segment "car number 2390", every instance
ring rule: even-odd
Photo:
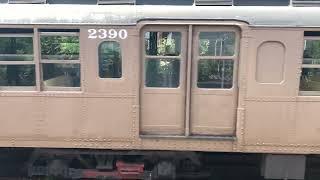
[[[123,29],[118,30],[112,29],[106,30],[108,29],[88,29],[88,38],[91,39],[98,39],[96,38],[103,39],[107,39],[105,38],[113,39],[118,38],[122,39],[126,39],[128,37],[128,33],[127,30]]]

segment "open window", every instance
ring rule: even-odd
[[[42,85],[44,90],[80,90],[80,76],[79,43],[79,30],[70,30],[66,32],[59,32],[56,30],[51,31],[43,28],[40,32],[41,58],[42,77]]]

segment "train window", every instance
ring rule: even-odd
[[[79,45],[79,37],[77,32],[41,32],[40,37],[41,53],[42,75],[43,85],[45,89],[50,89],[50,87],[80,87],[80,74]]]
[[[35,81],[35,66],[33,52],[33,39],[32,35],[28,34],[16,34],[13,32],[9,34],[3,34],[2,35],[3,31],[1,31],[0,38],[0,84],[2,90],[6,86],[35,86],[36,82]]]
[[[232,88],[233,78],[233,60],[213,60],[203,59],[198,62],[198,82],[197,84],[199,88]]]
[[[198,88],[222,88],[227,89],[232,88],[233,84],[233,77],[235,49],[235,39],[236,37],[235,32],[199,32],[199,40],[198,59],[199,57],[198,65],[197,84]]]
[[[145,46],[145,86],[149,87],[175,88],[179,86],[180,72],[181,36],[181,32],[156,32],[153,31],[149,32],[145,32],[144,36]]]
[[[302,71],[300,79],[300,91],[320,91],[320,38],[318,37],[306,37],[305,42],[303,57]]]
[[[99,46],[99,77],[102,78],[121,78],[122,74],[122,63],[121,52],[121,48],[119,43],[114,41],[104,41],[106,42],[102,42]]]

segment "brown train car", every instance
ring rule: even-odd
[[[110,165],[117,157],[127,155],[157,157],[160,163],[154,163],[160,177],[173,178],[175,169],[170,161],[184,155],[196,163],[194,152],[256,153],[264,155],[264,176],[299,179],[305,171],[306,155],[320,153],[320,124],[318,110],[320,106],[320,9],[303,7],[230,7],[180,6],[139,6],[41,5],[0,5],[0,145],[4,151],[14,148],[29,151],[29,175],[48,175],[50,167],[59,162],[58,175],[66,164],[53,158],[72,154],[74,158],[91,151],[98,165]],[[136,175],[144,164],[122,164],[118,161],[118,170],[124,168]],[[46,155],[51,162],[41,168],[37,162]],[[273,164],[288,168],[279,173]],[[104,172],[91,170],[98,175]],[[101,158],[109,163],[100,163]]]

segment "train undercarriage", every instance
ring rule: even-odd
[[[273,156],[268,156],[261,154],[226,153],[186,152],[160,151],[117,151],[109,150],[49,149],[19,148],[0,148],[0,179],[30,179],[43,180],[86,179],[143,179],[147,180],[170,179],[199,179],[222,180],[254,180],[277,179],[296,179],[315,180],[320,178],[320,159],[317,155],[308,156],[278,155],[281,157]],[[275,178],[282,171],[286,171],[287,176]],[[283,162],[293,164],[294,171],[290,171],[290,165],[286,164],[283,167]],[[300,166],[304,164],[306,168]],[[301,173],[303,173],[303,177],[301,179]],[[298,166],[302,167],[299,170]]]

